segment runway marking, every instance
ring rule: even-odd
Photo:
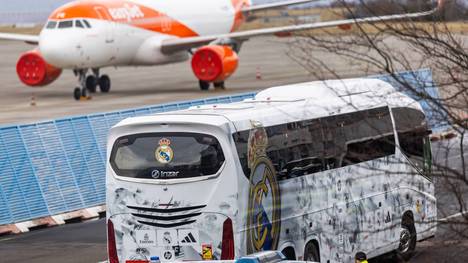
[[[468,214],[468,211],[462,211],[464,212],[460,212],[446,217],[438,220],[440,222],[446,222],[451,219],[462,216],[466,214]]]
[[[6,238],[0,239],[0,242],[12,240],[15,238],[13,237],[8,237],[10,238]]]

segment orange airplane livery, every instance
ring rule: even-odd
[[[0,39],[24,41],[38,47],[21,55],[16,66],[18,77],[25,85],[33,87],[44,86],[51,83],[59,77],[63,69],[73,70],[78,79],[78,84],[74,91],[74,98],[78,100],[89,92],[95,92],[98,86],[101,92],[110,92],[111,82],[109,76],[99,72],[101,68],[113,66],[151,66],[190,60],[193,73],[199,81],[200,90],[208,90],[211,84],[216,88],[224,88],[224,82],[236,71],[238,64],[238,54],[242,43],[250,38],[263,35],[280,35],[302,30],[332,27],[341,27],[356,23],[369,23],[418,17],[432,14],[438,8],[428,11],[415,13],[333,21],[303,24],[244,31],[236,31],[249,15],[258,11],[311,2],[315,0],[295,0],[252,6],[250,0],[173,0],[169,1],[159,0],[78,0],[60,7],[53,12],[38,36],[32,35],[0,33]]]

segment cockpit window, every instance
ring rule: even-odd
[[[87,28],[91,28],[91,27],[90,23],[86,20],[83,20],[83,21]]]
[[[73,20],[68,20],[64,21],[61,21],[58,26],[59,30],[61,28],[69,28],[73,27]]]
[[[46,26],[47,29],[53,29],[57,26],[57,22],[55,21],[49,21]]]
[[[84,27],[83,23],[79,20],[76,20],[75,22],[75,26],[78,28],[84,28]]]
[[[58,29],[69,28],[74,28],[72,27],[79,28],[91,28],[91,24],[88,22],[90,21],[77,19],[75,20],[67,20],[58,22],[56,21],[50,21],[46,24],[46,28],[49,29],[53,29],[60,28]],[[58,28],[57,26],[58,24]]]

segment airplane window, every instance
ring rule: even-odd
[[[76,20],[75,22],[75,26],[78,28],[84,28],[84,27],[81,21],[80,20]]]
[[[63,21],[59,23],[58,28],[69,28],[73,27],[73,20],[65,20],[67,21]]]
[[[83,20],[83,21],[87,28],[91,28],[91,27],[90,23],[86,20]]]
[[[47,24],[46,28],[49,29],[54,29],[56,27],[57,23],[56,21],[49,21]]]

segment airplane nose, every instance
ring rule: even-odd
[[[57,67],[64,68],[73,67],[76,62],[76,59],[74,55],[76,47],[74,47],[72,41],[63,36],[54,35],[50,34],[41,34],[39,45],[39,50],[44,58],[48,63]]]

